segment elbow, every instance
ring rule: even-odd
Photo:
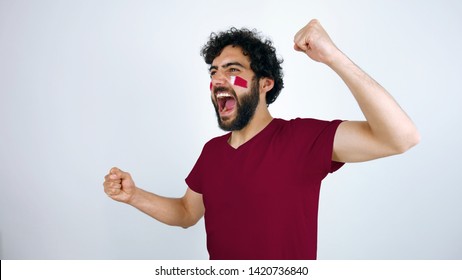
[[[195,224],[192,223],[184,223],[179,226],[184,229],[187,229]]]
[[[411,133],[409,133],[403,137],[399,142],[398,140],[394,148],[396,154],[401,154],[406,152],[419,143],[421,139],[421,137],[418,131],[416,130]]]
[[[188,229],[188,228],[193,226],[198,222],[196,221],[188,221],[190,222],[186,222],[180,225],[180,227],[182,227],[184,229]]]
[[[203,216],[187,216],[189,217],[185,217],[185,219],[178,225],[184,229],[186,229],[195,225],[196,225],[201,218]]]

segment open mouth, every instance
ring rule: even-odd
[[[216,98],[220,115],[227,115],[233,112],[233,111],[236,106],[236,100],[233,95],[227,92],[219,92],[216,94]]]

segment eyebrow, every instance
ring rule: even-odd
[[[238,62],[230,62],[225,64],[224,64],[220,67],[225,68],[229,68],[231,66],[238,66],[242,68],[245,68],[245,66]],[[211,66],[209,69],[209,73],[212,70],[218,70],[218,66]]]

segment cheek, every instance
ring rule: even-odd
[[[231,76],[231,80],[230,78],[232,84],[243,88],[247,88],[247,80],[244,79],[238,76]]]
[[[244,88],[248,88],[248,84],[247,80],[244,79],[238,76],[231,76],[230,79],[230,84]],[[213,85],[212,81],[210,81],[209,86],[209,90],[212,91]]]

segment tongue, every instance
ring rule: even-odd
[[[225,107],[226,110],[231,110],[235,107],[236,101],[235,99],[231,98],[230,98],[226,100]]]

